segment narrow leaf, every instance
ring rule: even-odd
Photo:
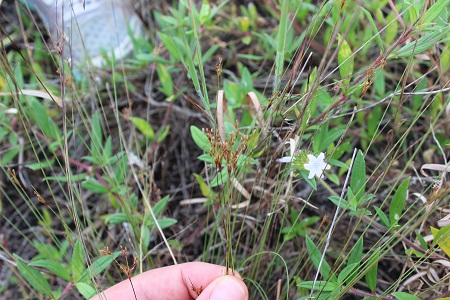
[[[103,140],[102,129],[98,112],[96,112],[92,115],[91,122],[91,151],[94,157],[101,156]]]
[[[174,86],[171,75],[167,69],[165,65],[165,64],[160,63],[158,64],[157,65],[157,72],[159,80],[161,84],[161,91],[168,97],[172,96],[174,92],[173,89]]]
[[[40,170],[53,166],[55,160],[54,159],[50,159],[42,162],[31,163],[26,165],[26,167],[32,170],[37,171],[35,170]]]
[[[340,284],[344,284],[351,283],[357,273],[357,270],[359,266],[359,263],[354,263],[346,266],[340,273],[338,277],[337,282]]]
[[[59,182],[66,182],[70,179],[72,183],[75,182],[83,180],[88,176],[86,173],[82,173],[78,174],[75,174],[69,177],[67,176],[52,176],[44,177],[45,180],[51,180]]]
[[[190,128],[191,134],[194,141],[199,148],[206,152],[209,152],[211,148],[210,142],[208,138],[204,132],[197,127],[193,125]]]
[[[198,174],[194,173],[194,175],[199,185],[200,189],[201,192],[204,197],[215,197],[215,194],[204,181],[202,176]]]
[[[441,13],[441,12],[445,10],[449,7],[450,1],[450,0],[439,0],[431,6],[426,12],[423,19],[423,23],[425,24],[433,22]]]
[[[373,253],[369,259],[368,258],[367,266],[369,269],[365,275],[365,280],[369,288],[372,292],[375,292],[377,283],[377,278],[378,262],[380,254],[380,248],[377,248]]]
[[[400,300],[420,300],[422,299],[418,297],[405,292],[395,292],[391,294],[397,299]]]
[[[37,100],[33,97],[30,101],[31,110],[30,111],[36,121],[37,122],[40,129],[44,134],[47,138],[53,138],[53,139],[57,138],[57,133],[55,130],[56,125],[53,122],[48,115],[46,110],[43,104],[42,104]]]
[[[386,215],[379,207],[375,206],[374,207],[376,213],[380,218],[381,223],[385,226],[388,227],[391,225],[387,216]]]
[[[440,229],[439,230],[433,227],[431,227],[432,234],[434,238],[434,243],[437,243],[441,249],[445,252],[448,257],[450,258],[450,224],[449,226],[445,226]]]
[[[130,120],[142,134],[148,138],[152,141],[156,140],[155,139],[155,134],[152,126],[144,119],[137,117],[130,117]]]
[[[360,150],[359,150],[357,154],[354,162],[351,176],[350,185],[351,190],[355,193],[355,199],[357,203],[359,203],[365,191],[366,185],[366,167],[365,163],[364,156]]]
[[[330,292],[335,291],[338,287],[339,289],[339,285],[334,282],[326,281],[317,281],[314,285],[314,281],[307,281],[297,284],[298,287],[308,289],[312,289],[313,285],[315,290],[325,292]]]
[[[102,256],[94,261],[89,267],[84,270],[79,281],[82,282],[87,281],[98,275],[102,272],[109,266],[110,266],[114,259],[118,257],[121,253],[121,251],[117,251],[112,254],[112,256],[108,255]]]
[[[310,236],[306,236],[306,243],[307,251],[312,262],[314,266],[315,266],[318,270],[322,255],[319,250],[314,243],[309,237]],[[322,276],[324,279],[328,279],[330,274],[331,268],[328,263],[324,260],[323,260],[319,271]],[[332,282],[337,280],[334,274],[331,278]]]
[[[105,225],[107,225],[114,224],[114,225],[123,223],[129,221],[127,215],[124,213],[114,213],[116,214],[111,214],[106,216],[105,219]]]
[[[445,28],[436,28],[432,31],[428,33],[424,36],[418,39],[417,41],[409,43],[397,51],[393,56],[402,57],[410,57],[424,52],[433,46],[439,43],[447,34],[450,30],[450,26]]]
[[[363,243],[363,236],[361,236],[356,243],[351,251],[349,255],[348,265],[350,265],[356,263],[359,265],[362,259]]]
[[[394,195],[389,208],[389,217],[390,225],[393,225],[397,223],[401,216],[403,210],[407,195],[408,187],[410,181],[410,177],[405,180],[402,183],[398,188]]]
[[[170,131],[170,125],[165,125],[158,130],[157,135],[157,142],[160,143],[165,140]]]
[[[96,295],[97,292],[95,288],[93,288],[90,284],[83,282],[79,282],[75,284],[75,285],[77,289],[84,298],[85,296],[85,299],[89,299]]]
[[[225,184],[228,180],[229,176],[227,169],[228,168],[223,168],[216,176],[211,182],[210,185],[211,188],[215,187],[219,185]]]
[[[43,294],[50,297],[52,295],[52,291],[50,285],[43,275],[37,270],[31,267],[24,263],[20,257],[15,254],[13,256],[16,262],[19,271],[23,278],[29,283],[31,287]]]
[[[85,269],[84,262],[84,256],[81,244],[79,240],[77,240],[75,244],[73,249],[72,260],[72,278],[75,283],[79,281],[80,280]]]
[[[81,185],[84,189],[88,190],[94,193],[100,194],[104,194],[108,192],[109,191],[108,187],[107,187],[101,183],[97,180],[93,178],[90,178],[85,181],[82,182]]]
[[[340,35],[338,35],[338,42],[340,46],[338,53],[338,58],[339,70],[342,80],[343,78],[344,87],[347,88],[350,82],[351,76],[353,72],[354,64],[354,56],[352,56],[352,51],[350,47],[343,37]]]
[[[153,212],[156,217],[160,215],[166,207],[169,199],[169,195],[166,195],[166,196],[155,204],[152,209],[153,209]]]
[[[157,220],[158,223],[161,228],[161,229],[165,229],[177,223],[177,220],[172,218],[161,218]]]
[[[372,29],[375,39],[376,42],[380,48],[380,51],[383,52],[384,50],[383,44],[377,27],[369,11],[368,11],[364,8],[361,6],[360,8],[363,12],[371,25]]]
[[[38,260],[33,262],[28,265],[30,266],[41,267],[46,269],[53,273],[57,276],[63,279],[63,280],[70,281],[70,275],[68,271],[66,270],[65,266],[60,263],[53,260],[45,259],[40,259]]]

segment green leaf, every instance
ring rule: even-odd
[[[418,297],[405,292],[395,292],[390,295],[394,296],[396,299],[401,300],[420,300],[422,299]]]
[[[354,263],[346,266],[340,273],[338,277],[337,282],[342,285],[343,284],[351,284],[351,283],[356,276],[358,272],[359,263]]]
[[[314,291],[315,290],[325,292],[331,292],[337,290],[335,289],[339,289],[339,285],[335,282],[325,281],[318,281],[314,284],[314,281],[307,281],[299,283],[296,285],[301,288],[305,288],[311,290],[314,285]]]
[[[70,281],[70,275],[65,266],[60,263],[53,260],[45,259],[40,259],[30,263],[29,266],[40,267],[44,268],[48,270],[53,273],[60,278],[66,281]]]
[[[373,253],[369,259],[368,258],[367,266],[369,269],[365,275],[365,280],[369,288],[372,292],[375,292],[377,283],[377,278],[378,262],[381,250],[379,249],[381,248],[377,248]]]
[[[288,29],[289,19],[289,0],[282,0],[280,21],[279,22],[277,40],[277,46],[275,62],[275,76],[274,91],[277,92],[281,88],[280,84],[282,75],[285,69],[284,67],[286,43],[286,38]]]
[[[322,151],[326,150],[332,143],[342,135],[345,130],[345,129],[338,128],[334,128],[327,132],[327,135],[322,139],[320,144],[320,148],[319,152]]]
[[[88,178],[87,180],[82,182],[81,185],[81,187],[94,193],[101,194],[103,194],[108,193],[109,189],[109,188],[104,185],[97,180],[93,178]]]
[[[184,55],[184,47],[183,43],[179,38],[172,36],[170,36],[161,32],[158,33],[164,45],[169,52],[172,57],[178,59],[182,60],[182,58]]]
[[[198,159],[203,161],[207,163],[213,164],[214,162],[214,160],[209,153],[204,153],[206,154],[203,154],[197,157]]]
[[[115,164],[118,161],[124,156],[126,155],[125,151],[121,151],[114,155],[106,156],[106,154],[104,154],[105,158],[104,156],[105,165],[109,165],[108,166]],[[105,145],[105,146],[108,145],[108,139]]]
[[[301,169],[300,174],[302,177],[313,190],[317,190],[317,184],[314,177],[310,179],[308,177],[309,173],[310,172],[306,170],[302,170]]]
[[[341,204],[340,202],[340,204],[341,208],[346,209],[350,208],[349,207],[348,201],[344,199],[342,199],[341,201],[339,196],[329,196],[328,199],[337,206],[338,206],[340,200]]]
[[[404,208],[404,204],[406,200],[409,182],[410,182],[410,177],[405,180],[402,183],[397,189],[397,190],[394,195],[389,208],[389,217],[390,225],[393,225],[397,223],[401,216]]]
[[[448,27],[442,28],[443,27],[434,28],[433,31],[429,32],[422,37],[417,40],[406,45],[388,57],[394,56],[399,57],[410,57],[424,52],[433,46],[439,43],[446,36],[449,31],[450,33],[450,27],[446,26]]]
[[[338,42],[340,46],[338,53],[338,57],[339,71],[344,84],[345,89],[347,88],[350,82],[354,67],[354,57],[351,48],[342,36],[338,34]]]
[[[197,146],[201,149],[206,152],[209,152],[211,148],[210,142],[208,138],[204,132],[195,126],[191,124],[190,128],[191,134],[194,141]]]
[[[39,162],[27,164],[26,167],[32,170],[37,171],[35,170],[40,170],[53,166],[55,160],[53,159],[48,159],[50,160],[46,160],[43,162]]]
[[[166,64],[158,63],[157,66],[157,72],[161,87],[160,89],[163,94],[168,97],[172,96],[174,93],[174,86],[171,75],[168,71],[165,65]]]
[[[353,166],[350,182],[350,186],[351,190],[355,193],[355,201],[359,204],[364,194],[366,187],[366,168],[365,163],[364,156],[360,150],[359,150],[354,161]]]
[[[62,135],[59,129],[54,123],[49,116],[43,104],[39,101],[33,97],[29,102],[30,102],[31,109],[30,113],[31,113],[38,124],[39,127],[46,137],[49,138],[56,139]]]
[[[165,125],[158,130],[157,135],[157,142],[160,143],[165,140],[165,139],[170,131],[170,125]]]
[[[45,180],[51,180],[59,182],[65,182],[69,181],[69,177],[65,176],[47,176],[49,177],[44,177]],[[86,173],[82,173],[80,174],[76,174],[71,176],[70,178],[71,182],[75,182],[83,180],[88,176]]]
[[[380,48],[380,51],[383,52],[384,50],[383,44],[377,27],[369,11],[368,11],[364,8],[362,6],[358,7],[362,10],[371,25],[374,37],[376,42]]]
[[[312,262],[314,266],[318,269],[322,255],[314,243],[309,237],[308,235],[304,238],[306,238],[306,243],[307,251]],[[328,279],[330,274],[331,268],[324,258],[322,262],[321,267],[319,271],[323,278]],[[335,281],[338,279],[333,274],[330,279],[331,281]]]
[[[112,255],[113,256],[109,255],[102,256],[95,260],[88,268],[84,269],[84,270],[79,281],[82,282],[90,280],[94,277],[98,275],[102,272],[108,267],[109,267],[116,257],[117,258],[121,253],[121,251],[117,251],[112,254]]]
[[[330,165],[340,167],[338,168],[349,169],[349,166],[347,164],[336,159],[327,159],[327,161]]]
[[[379,207],[375,206],[374,207],[376,213],[380,218],[380,220],[383,225],[387,227],[390,227],[391,225],[387,216]]]
[[[97,111],[92,115],[91,122],[91,152],[94,157],[101,157],[103,141],[102,129],[99,117],[99,113]]]
[[[433,245],[438,244],[440,248],[444,251],[449,258],[450,258],[450,225],[446,226],[445,226],[440,229],[439,230],[433,227],[430,227],[434,238]]]
[[[52,297],[52,290],[49,283],[41,273],[37,270],[31,267],[24,263],[20,257],[13,253],[13,257],[16,262],[19,271],[23,279],[24,279],[29,283],[32,288],[47,296]]]
[[[141,133],[152,141],[156,140],[155,139],[155,134],[152,126],[144,119],[137,117],[130,117],[130,121],[132,121],[132,122]]]
[[[450,2],[450,0],[439,0],[433,4],[426,12],[423,18],[423,24],[426,24],[431,23],[440,15],[442,11],[446,10],[449,6]]]
[[[211,6],[208,1],[203,1],[200,10],[198,18],[199,17],[200,24],[204,24],[210,17],[211,11]]]
[[[144,249],[148,249],[149,245],[151,241],[151,233],[149,227],[150,226],[141,226],[141,237],[143,248]]]
[[[228,182],[229,175],[227,169],[228,168],[223,168],[216,176],[211,182],[210,185],[211,188],[224,184],[227,182]]]
[[[416,236],[421,246],[424,250],[428,250],[429,249],[427,243],[423,237],[421,236],[419,232],[416,232]]]
[[[81,280],[82,275],[86,268],[85,269],[84,260],[84,256],[82,248],[82,246],[79,239],[78,239],[75,244],[73,250],[71,265],[72,265],[72,276],[73,282],[77,282]]]
[[[117,185],[118,185],[122,184],[127,175],[128,170],[129,172],[128,163],[128,157],[125,155],[121,155],[123,156],[119,159],[114,171],[114,178]]]
[[[165,229],[177,223],[177,220],[172,218],[161,218],[157,220],[158,223],[161,228],[161,229]]]
[[[363,245],[363,236],[361,236],[358,240],[349,254],[348,265],[350,265],[356,263],[359,265],[360,264],[362,259]]]
[[[112,224],[117,225],[115,224],[120,224],[129,221],[126,214],[124,213],[114,213],[116,214],[112,214],[106,215],[105,220],[105,224],[107,225]]]
[[[160,215],[166,207],[169,199],[169,195],[166,195],[166,196],[156,203],[153,207],[153,212],[156,217]]]
[[[341,167],[348,169],[348,165],[343,162],[339,161],[339,160],[342,156],[342,155],[351,151],[351,145],[349,141],[342,143],[335,148],[332,154],[331,158],[328,158],[328,162],[333,165]]]
[[[85,296],[85,299],[89,299],[96,295],[97,293],[96,289],[89,284],[85,282],[79,282],[75,284],[75,285],[77,289],[84,298]]]
[[[107,162],[106,165],[108,165],[108,161],[112,156],[112,140],[111,136],[108,136],[105,142],[103,149],[103,155],[102,153],[103,160]]]
[[[10,163],[17,155],[21,150],[23,147],[20,145],[15,145],[17,146],[13,146],[10,150],[5,153],[2,153],[2,155],[0,159],[0,165],[3,166],[4,166]]]
[[[196,179],[199,184],[200,190],[203,196],[209,198],[213,197],[214,198],[216,196],[214,192],[210,189],[208,185],[206,184],[201,175],[194,173],[194,175]]]
[[[213,45],[203,54],[202,58],[202,62],[205,63],[207,63],[212,60],[211,59],[212,55],[221,47],[218,45]]]

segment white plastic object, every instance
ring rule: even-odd
[[[125,0],[27,0],[28,4],[37,11],[44,24],[48,29],[55,45],[63,50],[64,56],[76,65],[86,61],[90,60],[94,66],[99,67],[103,61],[102,51],[106,51],[109,56],[113,54],[116,59],[120,59],[126,57],[133,49],[132,41],[130,34],[136,37],[144,34],[144,29],[141,21],[130,5],[129,1]]]

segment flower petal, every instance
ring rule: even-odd
[[[292,162],[293,158],[294,157],[283,157],[279,159],[276,160],[279,162],[287,163],[288,162]]]
[[[290,145],[290,155],[292,156],[294,154],[296,147],[296,140],[291,138],[289,143]]]
[[[316,160],[316,157],[314,155],[310,154],[307,155],[307,156],[309,160],[310,163],[312,163],[312,161]]]

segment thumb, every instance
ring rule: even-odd
[[[248,290],[244,282],[239,278],[234,276],[226,275],[227,276],[222,276],[216,279],[207,286],[197,299],[198,300],[248,300]]]

